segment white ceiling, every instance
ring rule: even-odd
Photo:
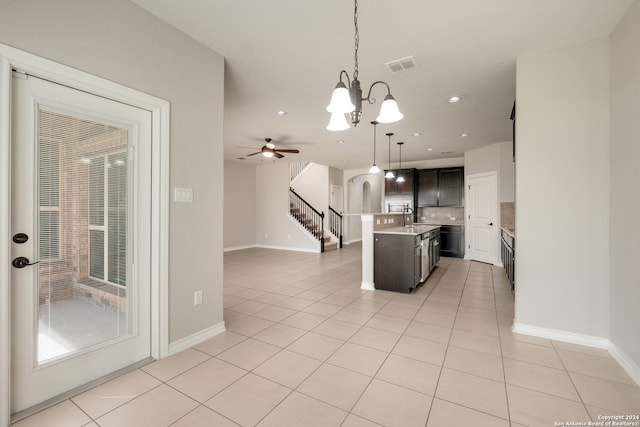
[[[634,0],[361,0],[359,7],[359,78],[365,92],[375,80],[387,81],[405,118],[399,122],[378,125],[376,163],[384,169],[388,164],[388,139],[384,133],[393,132],[391,161],[398,163],[397,141],[403,141],[402,162],[462,156],[462,152],[489,144],[511,140],[510,112],[515,98],[515,66],[517,58],[528,53],[575,44],[608,35]],[[279,161],[308,160],[342,169],[367,168],[373,161],[373,121],[386,94],[383,86],[375,86],[372,96],[379,100],[373,105],[363,103],[363,120],[357,127],[341,132],[326,131],[329,115],[325,110],[342,68],[352,76],[354,65],[353,2],[345,0],[132,0],[137,4],[225,57],[226,61],[224,134],[225,158],[236,159],[259,149],[265,137],[272,137],[279,148],[299,148],[302,153],[288,155]],[[417,69],[391,75],[383,63],[413,55],[418,63]],[[259,155],[241,161],[247,164],[270,161]],[[451,104],[446,100],[453,95],[462,96],[462,102]],[[274,113],[285,110],[287,115],[280,117]]]

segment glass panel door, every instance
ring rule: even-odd
[[[40,261],[38,268],[38,364],[46,363],[127,334],[130,330],[127,313],[127,256],[129,239],[127,239],[129,194],[127,151],[130,137],[127,129],[52,111],[40,105],[37,116],[39,221],[38,237]]]

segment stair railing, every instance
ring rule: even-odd
[[[338,248],[342,248],[343,234],[343,215],[335,210],[329,205],[329,230],[332,234],[338,238]]]
[[[290,188],[289,198],[290,204],[290,214],[313,235],[320,241],[321,247],[321,252],[325,252],[324,225],[324,212],[320,212],[318,211],[294,191],[294,189]]]
[[[290,182],[291,182],[308,166],[310,162],[308,161],[299,161],[297,162],[292,162],[288,165],[290,165]]]

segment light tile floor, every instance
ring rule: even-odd
[[[599,415],[640,414],[640,390],[606,351],[515,334],[510,329],[513,316],[513,300],[503,269],[459,259],[443,258],[431,277],[412,294],[360,290],[361,274],[360,245],[354,245],[321,255],[260,249],[244,250],[225,254],[224,308],[228,331],[188,350],[138,369],[21,421],[15,426],[254,426],[432,427],[449,426],[553,426],[555,421],[597,422]]]

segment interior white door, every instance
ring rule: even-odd
[[[497,229],[497,177],[495,172],[466,176],[466,191],[467,219],[466,223],[467,239],[466,258],[495,265],[497,242]]]
[[[151,112],[34,77],[14,76],[12,86],[11,205],[12,253],[13,265],[11,278],[12,346],[11,413],[16,413],[151,356],[150,295]]]

